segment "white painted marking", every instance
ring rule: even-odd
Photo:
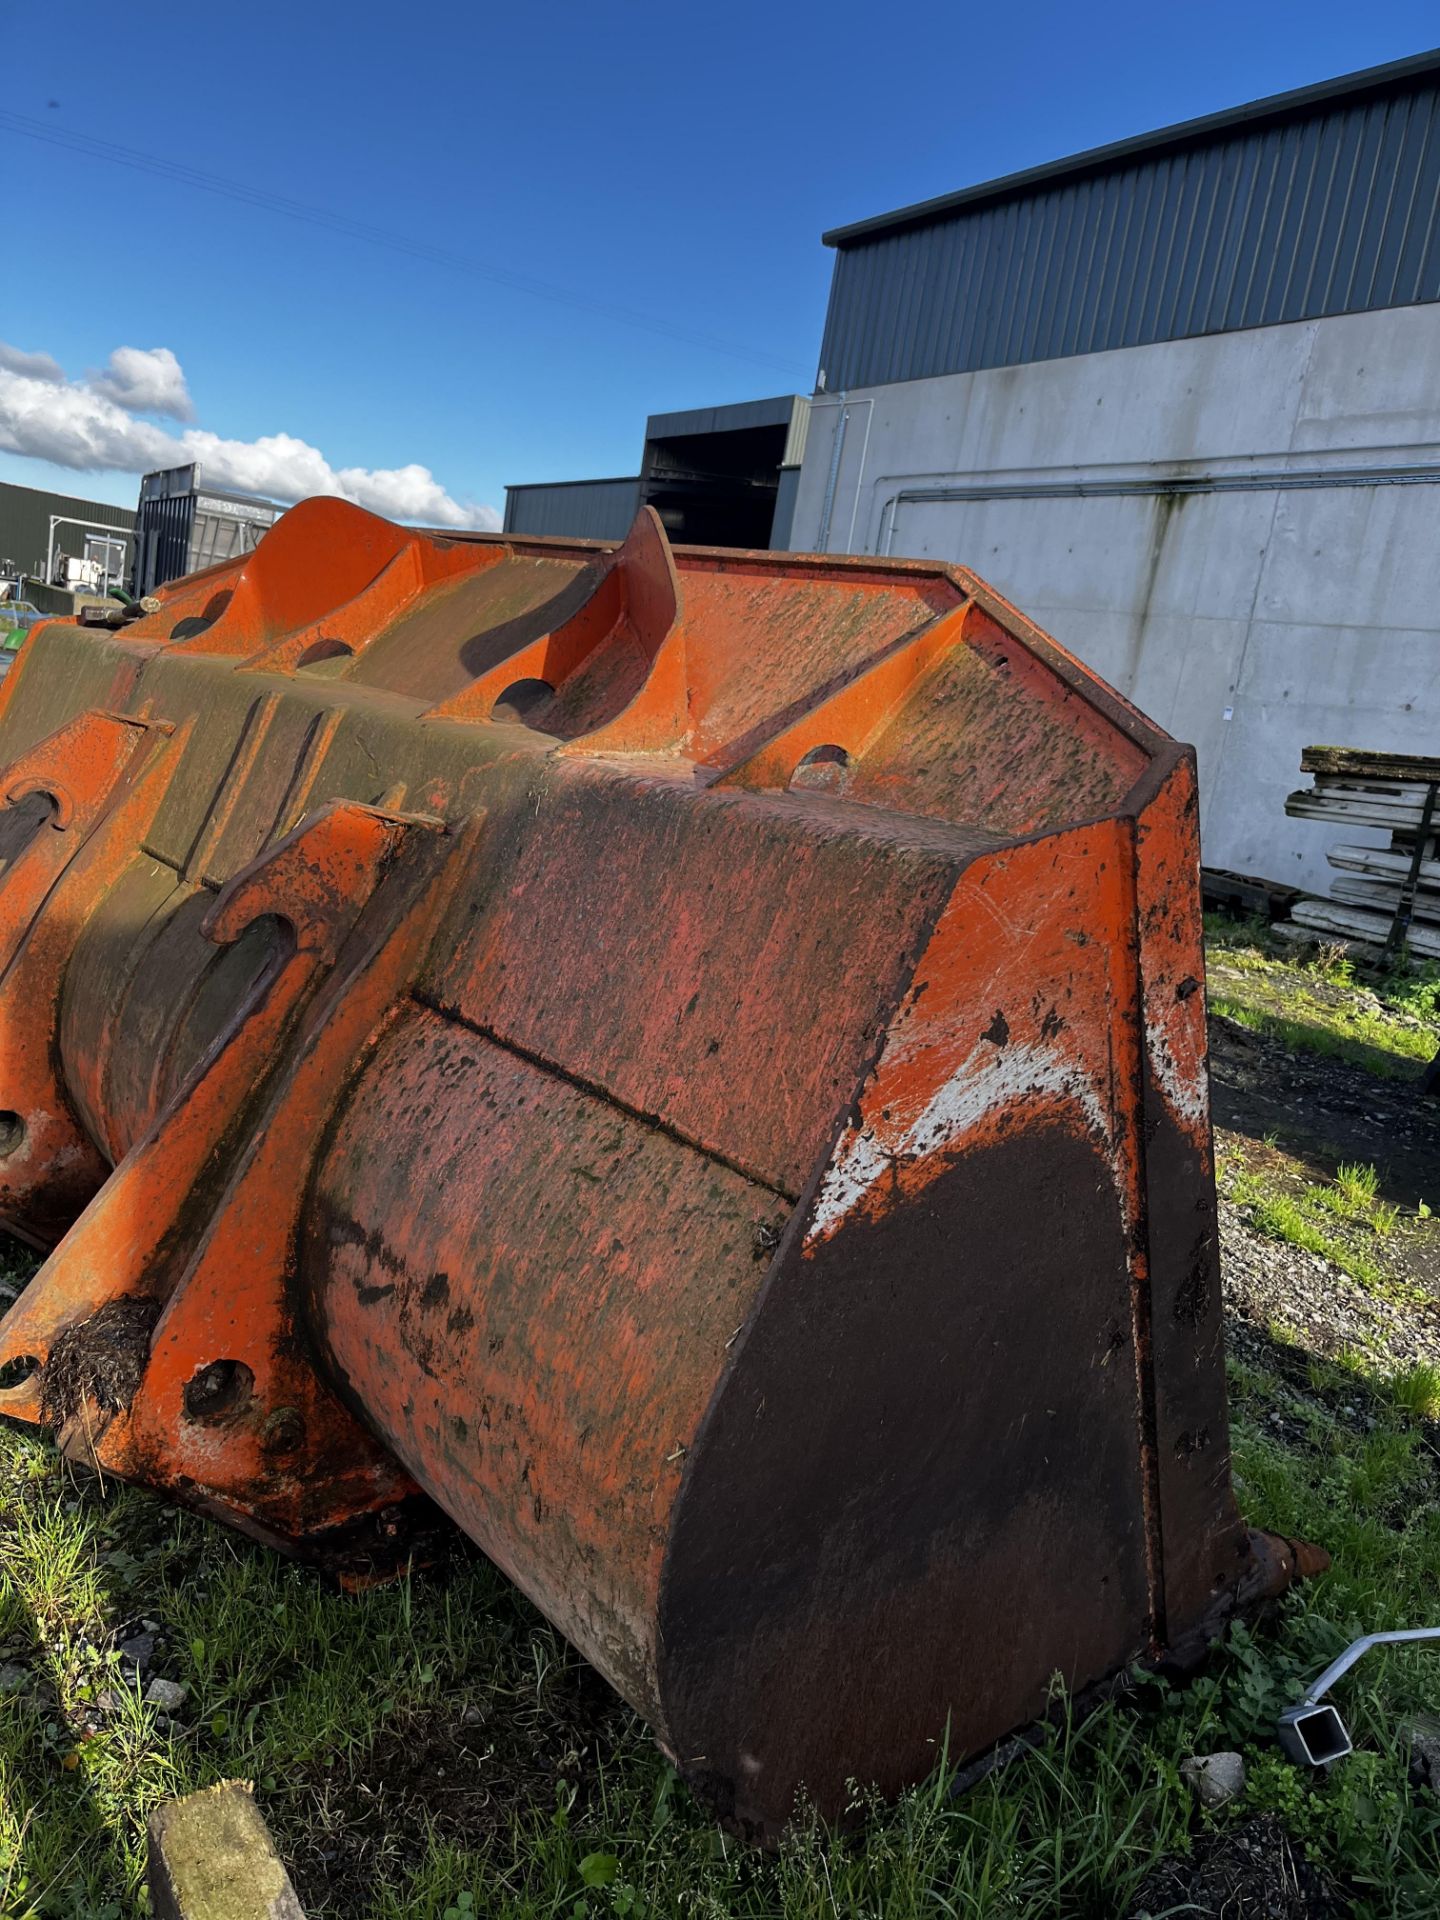
[[[1071,1102],[1081,1110],[1088,1128],[1108,1149],[1111,1139],[1108,1110],[1092,1080],[1075,1064],[1040,1046],[1012,1044],[1001,1048],[983,1040],[937,1091],[914,1121],[887,1140],[870,1126],[845,1138],[825,1174],[813,1212],[807,1240],[827,1238],[850,1213],[858,1209],[897,1163],[942,1155],[960,1138],[997,1111],[1042,1097]]]
[[[1207,1112],[1207,1089],[1203,1072],[1182,1070],[1171,1047],[1170,1035],[1159,1021],[1146,1023],[1146,1040],[1151,1074],[1173,1114],[1187,1131],[1203,1123]]]

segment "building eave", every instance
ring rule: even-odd
[[[1338,99],[1363,96],[1396,88],[1410,81],[1440,73],[1440,47],[1399,60],[1293,90],[1105,145],[824,232],[822,244],[840,248],[887,233],[923,225],[954,212],[1024,193],[1038,185],[1100,171],[1133,158],[1146,157],[1205,141],[1234,128],[1290,117]]]

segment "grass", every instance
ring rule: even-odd
[[[1384,1078],[1410,1078],[1440,1050],[1440,966],[1418,962],[1397,973],[1367,972],[1362,980],[1355,965],[1333,946],[1304,949],[1280,943],[1260,921],[1235,922],[1213,914],[1206,919],[1211,1011],[1269,1037],[1289,1051],[1306,1051],[1358,1065]]]
[[[1381,977],[1375,990],[1390,1008],[1440,1030],[1440,965],[1432,961],[1415,961],[1402,971]]]
[[[1333,1185],[1318,1188],[1316,1203],[1327,1212],[1348,1223],[1361,1225],[1383,1240],[1393,1235],[1400,1220],[1400,1206],[1378,1199],[1378,1172],[1374,1164],[1342,1163],[1337,1169]]]
[[[1440,1028],[1440,963],[1406,953],[1397,967],[1388,971],[1350,959],[1345,941],[1294,942],[1278,938],[1267,921],[1256,918],[1239,919],[1213,912],[1203,917],[1206,952],[1244,970],[1261,971],[1278,964],[1338,988],[1362,987],[1400,1015],[1426,1021]]]
[[[1384,1243],[1394,1239],[1401,1226],[1401,1208],[1378,1197],[1378,1174],[1374,1165],[1341,1164],[1332,1182],[1296,1181],[1250,1167],[1237,1160],[1225,1160],[1219,1169],[1223,1194],[1246,1210],[1252,1225],[1269,1238],[1300,1247],[1327,1260],[1373,1291],[1420,1298],[1416,1289],[1388,1274],[1382,1256]]]
[[[1061,1700],[1048,1742],[960,1799],[949,1796],[943,1770],[892,1808],[873,1807],[859,1835],[839,1839],[802,1817],[790,1842],[770,1858],[736,1847],[693,1802],[640,1727],[501,1577],[479,1560],[350,1599],[262,1549],[133,1490],[79,1480],[43,1441],[13,1429],[0,1441],[0,1913],[8,1920],[112,1920],[144,1910],[139,1888],[145,1816],[161,1797],[233,1774],[252,1778],[316,1919],[436,1916],[707,1916],[714,1920],[832,1920],[847,1915],[1119,1916],[1151,1865],[1206,1831],[1271,1811],[1356,1895],[1362,1916],[1429,1915],[1440,1864],[1440,1802],[1410,1790],[1393,1720],[1433,1696],[1433,1668],[1406,1652],[1368,1665],[1344,1687],[1343,1706],[1362,1750],[1328,1780],[1308,1781],[1281,1759],[1269,1734],[1277,1711],[1355,1632],[1430,1618],[1440,1577],[1440,1481],[1430,1417],[1440,1379],[1424,1369],[1385,1383],[1268,1343],[1233,1371],[1236,1482],[1251,1521],[1327,1542],[1336,1562],[1254,1633],[1238,1626],[1193,1684],[1138,1677],[1133,1694],[1080,1719]],[[1248,1755],[1251,1782],[1241,1803],[1220,1816],[1196,1816],[1178,1773],[1187,1754],[1234,1744]],[[167,1635],[155,1667],[188,1687],[186,1703],[168,1723],[125,1677],[114,1639],[148,1617]],[[469,1714],[479,1725],[464,1767],[409,1783],[409,1765]],[[1346,1185],[1364,1206],[1364,1170]]]
[[[1440,1368],[1421,1362],[1395,1378],[1392,1384],[1392,1391],[1397,1405],[1432,1422],[1440,1421]]]
[[[1211,1011],[1274,1040],[1288,1051],[1307,1051],[1363,1067],[1383,1078],[1407,1079],[1417,1077],[1419,1067],[1430,1061],[1440,1043],[1440,1035],[1408,1026],[1398,1027],[1383,1013],[1336,1011],[1304,992],[1288,991],[1283,1007],[1256,1003],[1253,999],[1212,984],[1209,1001]]]
[[[1440,1799],[1410,1787],[1396,1719],[1436,1698],[1436,1656],[1416,1650],[1374,1656],[1342,1684],[1339,1700],[1360,1750],[1326,1779],[1303,1777],[1281,1757],[1271,1734],[1276,1714],[1355,1633],[1434,1620],[1440,1560],[1440,1368],[1418,1366],[1389,1378],[1371,1355],[1344,1366],[1254,1334],[1231,1369],[1235,1483],[1250,1523],[1325,1543],[1335,1563],[1252,1630],[1238,1625],[1190,1684],[1138,1674],[1131,1692],[1082,1718],[1057,1694],[1055,1726],[1044,1743],[959,1799],[948,1794],[946,1769],[888,1808],[855,1789],[860,1831],[840,1838],[801,1813],[790,1841],[772,1856],[737,1847],[691,1799],[641,1726],[501,1576],[474,1554],[437,1573],[350,1598],[248,1541],[133,1490],[80,1478],[29,1430],[0,1427],[0,1920],[121,1920],[143,1912],[144,1822],[158,1800],[228,1776],[251,1778],[314,1920],[609,1920],[838,1920],[855,1913],[895,1920],[1118,1920],[1157,1861],[1264,1813],[1276,1816],[1368,1920],[1431,1916],[1440,1874]],[[1355,1000],[1323,955],[1307,966],[1228,936],[1213,943],[1222,996],[1296,1046],[1358,1046],[1370,1070],[1409,1072],[1421,1054],[1395,1034],[1438,1033],[1435,984],[1416,975],[1377,993],[1379,1029],[1341,1028],[1327,997]],[[1376,1288],[1411,1223],[1383,1199],[1374,1167],[1350,1160],[1321,1182],[1231,1164],[1224,1179],[1260,1230],[1310,1248]],[[1242,1800],[1218,1815],[1197,1814],[1178,1771],[1187,1755],[1232,1745],[1246,1753],[1250,1779]],[[145,1700],[117,1645],[149,1620],[161,1631],[151,1671],[185,1685],[185,1702],[168,1718]]]

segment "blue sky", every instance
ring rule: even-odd
[[[423,10],[299,0],[196,9],[8,0],[0,9],[6,269],[0,280],[0,342],[51,357],[76,381],[120,347],[167,348],[183,367],[196,425],[229,441],[293,435],[340,469],[428,468],[454,501],[502,506],[505,482],[634,472],[647,412],[812,388],[831,264],[820,229],[1177,120],[1421,50],[1440,38],[1434,4],[1265,6],[883,5],[630,5],[487,9],[434,0]],[[409,239],[411,254],[85,151],[15,132],[7,109],[60,138],[130,149]],[[81,473],[0,451],[0,476],[127,503],[136,495],[130,473]],[[514,280],[542,282],[564,297],[538,297]],[[616,310],[650,316],[658,331],[627,322]]]

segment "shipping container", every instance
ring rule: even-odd
[[[148,594],[167,582],[249,552],[286,509],[268,500],[226,492],[203,484],[200,466],[191,465],[148,473],[142,478],[136,519],[133,591],[138,595]]]

